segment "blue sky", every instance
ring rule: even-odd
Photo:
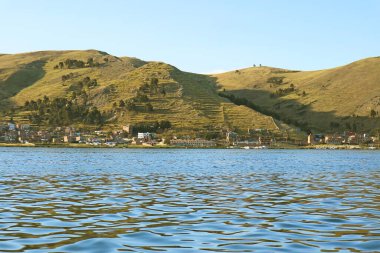
[[[98,49],[117,56],[133,56],[146,60],[157,60],[169,63],[187,71],[205,73],[216,72],[251,66],[257,64],[293,69],[310,70],[327,68],[345,64],[363,58],[380,55],[380,0],[281,0],[133,0],[67,0],[63,1],[41,0],[0,0],[0,53],[12,53],[42,50],[87,49]]]

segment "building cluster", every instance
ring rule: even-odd
[[[367,133],[357,133],[350,131],[346,131],[342,133],[328,134],[309,134],[306,140],[302,141],[298,141],[292,140],[286,135],[275,135],[269,132],[265,131],[257,131],[252,133],[249,137],[240,138],[238,134],[234,132],[227,132],[226,136],[226,140],[229,145],[237,147],[251,147],[255,148],[262,147],[270,147],[280,143],[295,144],[301,146],[320,145],[324,144],[331,145],[364,145],[380,147],[380,143],[379,138],[375,136],[371,136]]]
[[[263,148],[270,147],[277,143],[288,142],[289,139],[285,133],[279,133],[275,134],[269,130],[263,129],[256,129],[254,130],[249,130],[248,135],[240,136],[236,132],[228,131],[226,134],[226,140],[227,144],[234,147],[238,147]]]
[[[207,140],[198,138],[194,139],[173,139],[169,142],[172,146],[181,147],[199,148],[212,147],[216,147],[217,145],[216,141],[211,140]]]
[[[309,134],[307,138],[307,144],[310,145],[322,144],[341,145],[352,145],[375,144],[379,144],[379,138],[375,136],[371,136],[367,133],[357,133],[350,131],[346,131],[342,133],[328,134]]]
[[[100,145],[114,146],[118,144],[145,145],[151,145],[149,146],[164,144],[165,140],[157,138],[156,134],[152,133],[137,133],[137,136],[129,138],[132,134],[132,126],[128,125],[123,126],[120,130],[107,131],[95,130],[94,131],[77,129],[73,127],[59,127],[43,130],[32,127],[27,124],[5,123],[0,123],[0,142],[5,143],[23,143],[52,144],[75,143],[85,144],[97,146]]]
[[[340,134],[308,134],[307,140],[296,143],[288,139],[287,135],[275,135],[268,131],[259,129],[254,131],[249,131],[249,135],[239,136],[236,132],[228,131],[225,134],[225,139],[209,140],[198,138],[178,138],[174,136],[170,141],[158,137],[155,133],[145,132],[140,132],[134,133],[131,125],[124,125],[120,129],[109,131],[93,130],[95,131],[75,129],[74,127],[57,127],[43,130],[26,124],[17,124],[13,122],[0,123],[0,142],[7,143],[25,143],[48,144],[79,143],[97,146],[102,145],[114,146],[123,144],[128,145],[143,145],[150,146],[170,144],[170,146],[196,148],[203,148],[221,146],[227,146],[241,148],[264,148],[273,146],[282,143],[288,143],[307,146],[308,145],[326,144],[335,145],[359,145],[380,146],[379,138],[365,133],[358,133],[347,131]]]

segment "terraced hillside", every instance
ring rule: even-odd
[[[219,131],[223,129],[233,129],[241,131],[258,128],[276,130],[277,127],[272,118],[255,111],[244,106],[238,106],[232,103],[227,99],[218,96],[215,77],[184,72],[172,66],[161,62],[146,62],[135,58],[123,57],[119,58],[100,51],[90,50],[86,51],[48,51],[11,55],[0,55],[0,109],[4,112],[3,119],[11,116],[20,121],[28,121],[32,112],[24,108],[30,108],[29,102],[47,99],[64,98],[71,104],[83,104],[89,108],[97,108],[107,115],[105,127],[118,126],[129,123],[150,122],[165,120],[169,120],[176,132],[192,134],[202,131]],[[124,104],[133,101],[133,106]],[[126,109],[130,106],[134,109]]]
[[[220,90],[224,89],[226,93],[233,94],[237,97],[245,98],[286,122],[312,129],[331,132],[345,130],[367,131],[380,126],[379,114],[380,110],[380,57],[361,60],[344,66],[331,69],[316,71],[296,71],[266,67],[255,67],[214,75]]]

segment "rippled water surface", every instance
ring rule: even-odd
[[[325,252],[380,252],[380,151],[332,151],[230,150],[164,150],[0,148],[0,252],[223,252],[281,252],[302,253]]]

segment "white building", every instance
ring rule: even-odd
[[[151,139],[153,138],[153,134],[148,132],[144,133],[140,133],[139,131],[137,138],[140,139]]]

